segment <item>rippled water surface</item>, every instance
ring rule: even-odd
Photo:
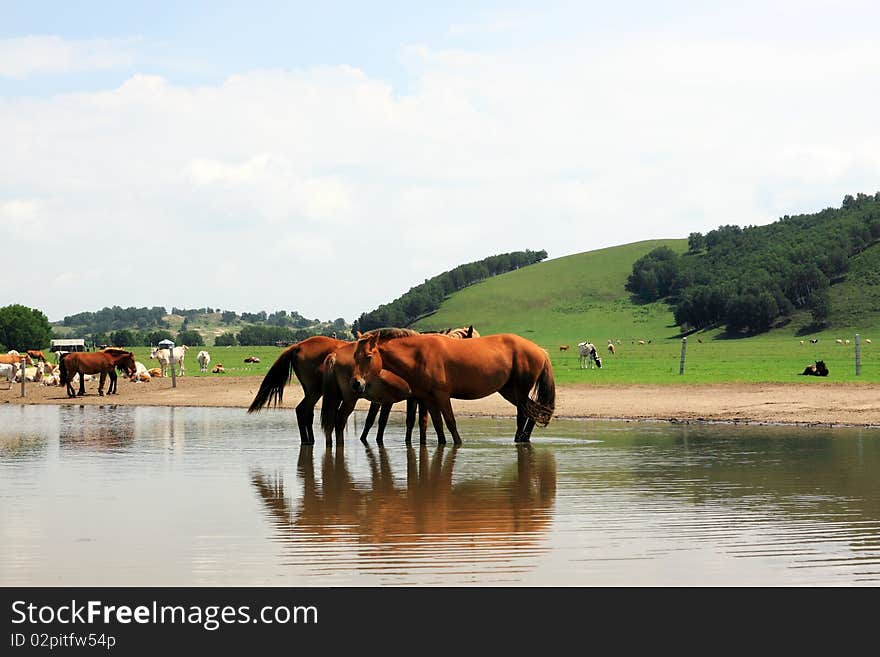
[[[300,447],[292,411],[272,411],[250,416],[239,409],[88,406],[0,406],[0,585],[576,585],[880,585],[880,430],[713,426],[556,420],[534,433],[532,447],[512,443],[512,419],[458,419],[465,445],[457,449],[403,445],[402,414],[392,414],[384,448],[363,445],[355,438],[362,416],[355,415],[345,448]]]

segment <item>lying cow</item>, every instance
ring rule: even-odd
[[[212,373],[216,374],[219,373],[225,373],[225,370],[222,364],[223,363],[219,363],[212,368]]]
[[[807,366],[801,374],[801,375],[822,376],[828,376],[829,372],[828,368],[823,361],[816,361],[814,365]]]

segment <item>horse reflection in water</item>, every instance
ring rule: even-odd
[[[311,446],[301,446],[296,470],[304,485],[301,499],[296,504],[287,496],[283,477],[254,471],[250,478],[283,541],[293,544],[323,542],[357,542],[363,546],[380,545],[382,550],[365,549],[354,566],[350,553],[344,553],[338,568],[401,570],[408,566],[429,567],[448,570],[523,571],[522,559],[544,553],[540,541],[550,528],[556,492],[556,465],[554,453],[519,444],[516,463],[502,470],[499,476],[468,479],[452,483],[458,448],[439,447],[431,454],[426,446],[407,449],[405,488],[395,480],[386,449],[365,447],[370,473],[369,486],[353,480],[342,449],[325,451],[321,464],[321,480],[317,482]],[[327,569],[326,553],[321,559],[321,569]]]

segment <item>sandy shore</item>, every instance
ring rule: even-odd
[[[813,385],[757,384],[725,384],[698,386],[677,386],[617,385],[613,386],[567,385],[557,387],[556,417],[567,418],[621,419],[684,422],[728,422],[839,426],[880,426],[880,385],[827,383]],[[170,378],[154,380],[148,383],[133,383],[120,378],[117,395],[98,397],[96,383],[89,383],[85,397],[69,400],[63,388],[26,384],[26,396],[22,399],[20,383],[7,390],[5,381],[0,384],[0,403],[23,404],[105,404],[181,406],[249,407],[261,382],[261,377],[180,377],[173,389]],[[496,394],[483,399],[472,401],[453,400],[456,415],[515,416],[514,407]],[[301,390],[296,383],[285,388],[284,407],[292,408],[301,400]],[[366,409],[368,405],[362,400],[357,408]],[[405,405],[399,404],[394,409],[402,411]]]

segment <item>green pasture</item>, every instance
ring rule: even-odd
[[[807,313],[796,314],[787,325],[756,337],[728,339],[717,330],[697,333],[688,338],[684,376],[679,374],[682,336],[666,303],[635,304],[623,287],[635,259],[662,244],[682,253],[687,247],[687,240],[652,240],[573,255],[541,263],[486,280],[450,296],[436,313],[419,321],[415,327],[423,330],[472,325],[482,334],[509,332],[529,338],[548,351],[559,383],[696,384],[731,382],[800,382],[810,384],[839,381],[880,382],[880,372],[876,351],[880,345],[864,343],[864,338],[880,337],[880,314],[870,312],[872,304],[844,303],[844,299],[862,300],[868,293],[857,279],[834,286],[833,291],[841,301],[837,324],[819,333],[801,333],[810,319]],[[578,364],[577,342],[590,341],[599,349],[604,365],[603,369],[581,370]],[[814,360],[824,360],[831,374],[826,378],[798,376]],[[862,334],[862,375],[855,377],[854,334]],[[616,354],[612,356],[606,351],[609,339],[615,342]],[[836,345],[835,338],[850,339],[850,345]],[[852,312],[856,305],[863,307],[863,313]],[[559,345],[569,345],[568,351],[559,351]],[[818,337],[818,344],[810,344],[810,337]],[[640,339],[651,344],[638,345]]]
[[[221,374],[211,374],[210,369],[220,362],[226,371],[226,376],[264,376],[268,370],[284,349],[273,346],[244,347],[240,346],[222,347],[199,347],[193,346],[188,349],[184,362],[187,376],[210,376],[214,377],[225,376]],[[149,359],[151,347],[130,347],[137,360],[141,362],[149,369],[159,366],[158,361]],[[208,373],[200,373],[197,358],[197,354],[204,349],[210,354],[211,359]],[[244,363],[244,359],[250,356],[260,357],[260,363]]]
[[[861,344],[861,376],[855,376],[855,349],[851,335],[849,345],[837,345],[833,338],[820,337],[818,343],[812,345],[808,339],[782,336],[766,336],[733,340],[713,338],[697,334],[687,339],[684,375],[679,375],[682,339],[667,340],[641,345],[625,341],[616,346],[615,356],[607,352],[607,341],[595,343],[601,355],[603,365],[602,369],[579,369],[576,344],[565,352],[549,350],[557,383],[620,384],[709,384],[729,382],[826,384],[832,382],[880,382],[880,344]],[[799,375],[805,368],[817,360],[824,360],[829,370],[828,378]]]

